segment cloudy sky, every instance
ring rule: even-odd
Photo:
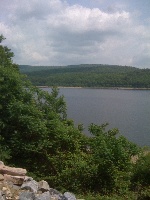
[[[68,0],[0,0],[0,34],[3,34],[7,39],[4,43],[9,46],[15,54],[14,60],[17,64],[40,65],[58,65],[81,64],[85,63],[92,64],[110,64],[127,65],[142,68],[150,68],[150,0]]]

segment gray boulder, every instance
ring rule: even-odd
[[[75,195],[69,192],[65,192],[64,195],[65,196],[67,200],[76,200],[76,199]]]
[[[25,191],[26,192],[22,192],[19,196],[19,200],[34,200],[35,198],[35,196],[33,192]]]
[[[49,184],[45,181],[43,180],[39,182],[38,183],[38,190],[44,192],[46,192],[50,190]]]
[[[32,181],[26,181],[22,184],[21,189],[22,189],[25,190],[23,189],[28,190],[32,192],[37,193],[38,189],[38,183],[34,180],[30,180]]]
[[[0,200],[5,200],[5,196],[3,192],[1,190],[0,192]]]
[[[36,199],[34,200],[51,200],[51,196],[49,192],[45,192],[41,194],[40,194],[34,198]]]
[[[50,187],[49,193],[50,191],[50,195],[54,198],[54,197],[59,200],[67,200],[67,198],[61,193],[55,189],[51,188]]]

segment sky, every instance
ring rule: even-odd
[[[150,0],[69,0],[0,0],[0,34],[3,34],[6,39],[3,44],[8,46],[15,54],[14,60],[17,64],[36,65],[47,65],[47,66],[79,64],[103,64],[124,65],[142,68],[150,68]]]

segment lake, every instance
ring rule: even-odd
[[[69,88],[60,88],[60,94],[64,95],[67,105],[67,110],[68,118],[73,119],[76,125],[83,122],[85,129],[84,133],[88,134],[88,127],[90,123],[94,123],[100,125],[107,122],[109,123],[109,128],[118,128],[121,134],[128,138],[131,141],[141,146],[146,146],[144,145],[150,146],[150,90],[123,90],[103,89]],[[51,88],[44,88],[44,90],[51,91]]]

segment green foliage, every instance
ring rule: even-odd
[[[130,199],[128,200],[133,200],[137,199],[137,194],[136,194],[132,192],[128,192],[127,194],[123,195],[112,194],[110,195],[103,195],[99,194],[91,193],[85,195],[81,195],[80,194],[79,199],[92,200],[125,200]]]
[[[4,46],[0,45],[0,61],[0,66],[4,66],[6,67],[10,65],[11,65],[12,68],[17,68],[17,65],[12,63],[12,58],[14,55],[14,53],[10,51],[12,50],[10,49],[6,46]],[[0,35],[0,44],[1,44],[2,41],[5,40],[4,36],[2,35]]]
[[[134,170],[133,176],[132,179],[132,183],[133,187],[139,190],[143,189],[141,188],[149,187],[150,185],[150,151],[147,151],[143,153],[138,159],[135,165]]]
[[[131,157],[132,156],[138,153],[138,149],[136,145],[131,143],[127,139],[122,136],[117,136],[118,132],[119,133],[117,129],[114,129],[106,131],[106,124],[99,126],[92,124],[91,124],[89,128],[90,132],[95,136],[91,138],[90,139],[90,150],[92,155],[91,160],[92,158],[92,164],[95,164],[95,170],[93,180],[94,180],[93,185],[93,190],[96,191],[101,191],[102,193],[113,192],[121,193],[126,191],[129,187],[130,183],[130,173],[132,169],[132,165],[130,161]]]
[[[7,162],[7,160],[10,159],[10,152],[8,146],[3,144],[4,140],[1,136],[0,134],[0,160],[5,162],[6,164]]]
[[[141,88],[149,88],[150,86],[150,70],[148,69],[140,69],[132,67],[125,66],[109,65],[96,64],[94,65],[79,65],[59,67],[59,66],[52,67],[40,66],[20,66],[20,70],[21,69],[23,73],[27,74],[28,78],[31,80],[34,85],[43,86],[41,85],[60,86],[74,86],[79,87],[77,86],[84,87],[118,87]]]
[[[149,200],[150,198],[150,187],[147,187],[145,188],[140,189],[139,193],[138,191],[138,196],[137,200]],[[149,178],[149,177],[148,176],[148,178]]]

